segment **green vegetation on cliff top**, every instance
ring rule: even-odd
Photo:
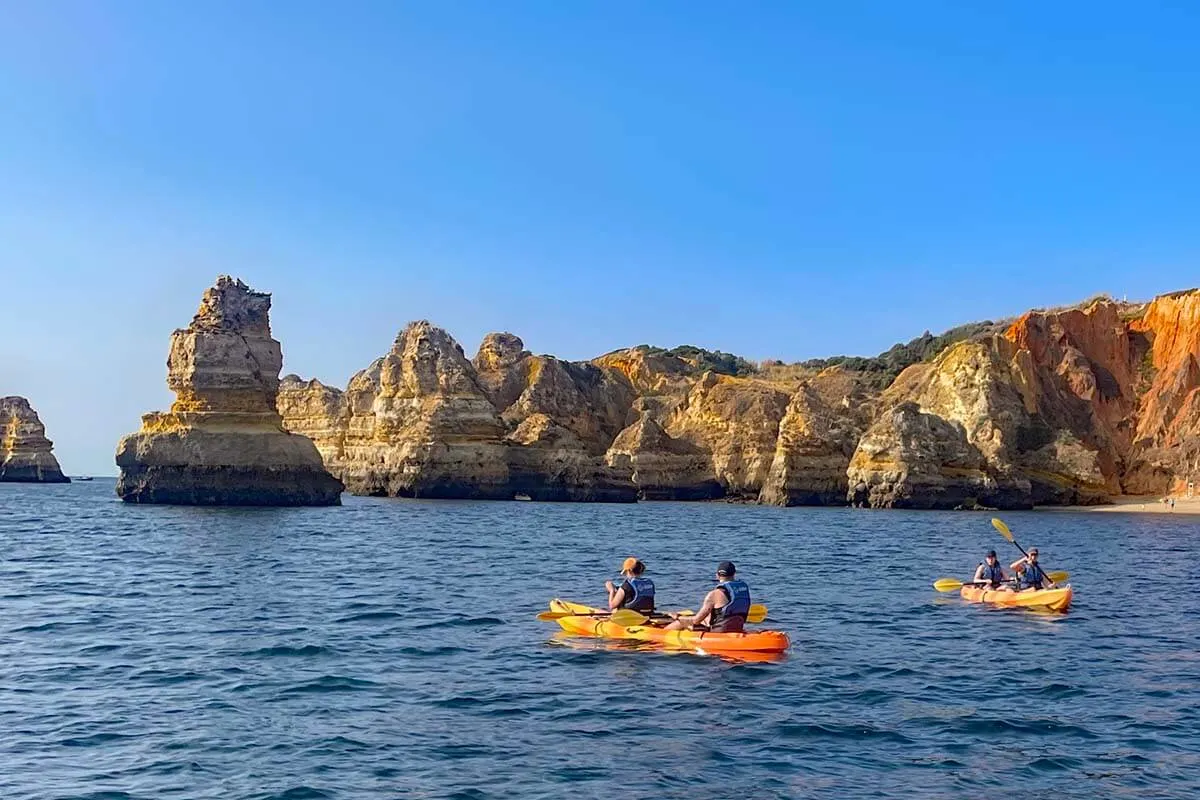
[[[996,331],[1000,325],[989,320],[961,325],[936,336],[927,331],[923,335],[905,343],[899,343],[875,357],[841,356],[803,361],[796,365],[807,370],[819,370],[834,366],[863,373],[868,384],[880,389],[885,388],[908,366],[931,359],[951,345],[964,340]],[[760,375],[764,369],[743,357],[721,351],[713,351],[691,345],[684,345],[669,349],[648,345],[640,345],[636,349],[649,354],[671,356],[686,360],[700,370],[741,377]],[[764,365],[780,366],[778,362],[765,362]]]
[[[906,343],[897,343],[885,352],[873,357],[849,356],[837,356],[821,359],[812,359],[800,363],[802,367],[819,370],[834,366],[867,374],[870,385],[880,389],[890,385],[903,370],[914,364],[931,360],[948,347],[959,342],[998,331],[1000,324],[989,320],[961,325],[936,336],[928,331]]]
[[[835,366],[862,374],[867,385],[880,389],[887,388],[904,369],[912,365],[931,360],[947,348],[959,342],[1000,333],[1012,320],[988,320],[968,323],[952,328],[936,336],[928,331],[906,343],[897,343],[887,350],[873,357],[842,355],[799,362],[795,366],[805,370],[820,370]],[[701,370],[742,377],[761,375],[766,371],[785,368],[780,361],[767,361],[760,366],[742,357],[721,351],[712,351],[692,345],[684,345],[670,349],[641,344],[637,349],[650,354],[672,356],[687,360]],[[1079,303],[1065,306],[1033,310],[1047,313],[1086,308],[1097,302],[1118,302],[1107,294],[1097,294]],[[1135,318],[1145,312],[1146,304],[1122,302],[1118,303],[1123,319]]]

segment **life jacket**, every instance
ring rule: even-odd
[[[653,613],[655,606],[654,600],[655,590],[654,583],[649,578],[639,576],[619,578],[623,582],[619,584],[624,591],[624,598],[621,607],[636,611],[645,614]]]
[[[748,615],[751,603],[750,591],[747,583],[741,580],[721,581],[717,586],[724,591],[728,599],[726,605],[713,610],[710,619],[710,629],[714,631],[741,631]]]
[[[1039,566],[1026,562],[1024,569],[1020,575],[1019,584],[1019,588],[1025,589],[1029,588],[1042,589],[1043,579]]]
[[[999,586],[1003,579],[1003,571],[1001,566],[998,562],[993,566],[989,566],[986,561],[981,563],[983,570],[983,578],[988,581],[994,587]]]

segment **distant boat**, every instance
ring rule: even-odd
[[[90,476],[79,476],[74,479],[77,481],[91,481],[94,479]]]

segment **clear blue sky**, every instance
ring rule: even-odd
[[[0,390],[31,397],[68,472],[110,473],[117,438],[138,426],[139,413],[168,406],[164,364],[170,330],[188,323],[203,289],[225,271],[275,294],[274,325],[289,370],[339,385],[385,350],[405,321],[426,317],[449,329],[471,355],[485,332],[511,329],[534,351],[581,359],[627,345],[691,343],[759,358],[799,359],[840,353],[871,354],[927,330],[1108,292],[1140,298],[1196,284],[1200,250],[1200,12],[1186,3],[907,2],[903,3],[507,2],[83,2],[7,0],[0,25]]]

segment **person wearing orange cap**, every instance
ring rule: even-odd
[[[608,605],[611,610],[626,608],[647,615],[653,614],[655,606],[654,600],[655,590],[653,581],[644,576],[645,564],[634,556],[624,559],[620,576],[614,581],[606,581],[605,585],[608,595]]]

